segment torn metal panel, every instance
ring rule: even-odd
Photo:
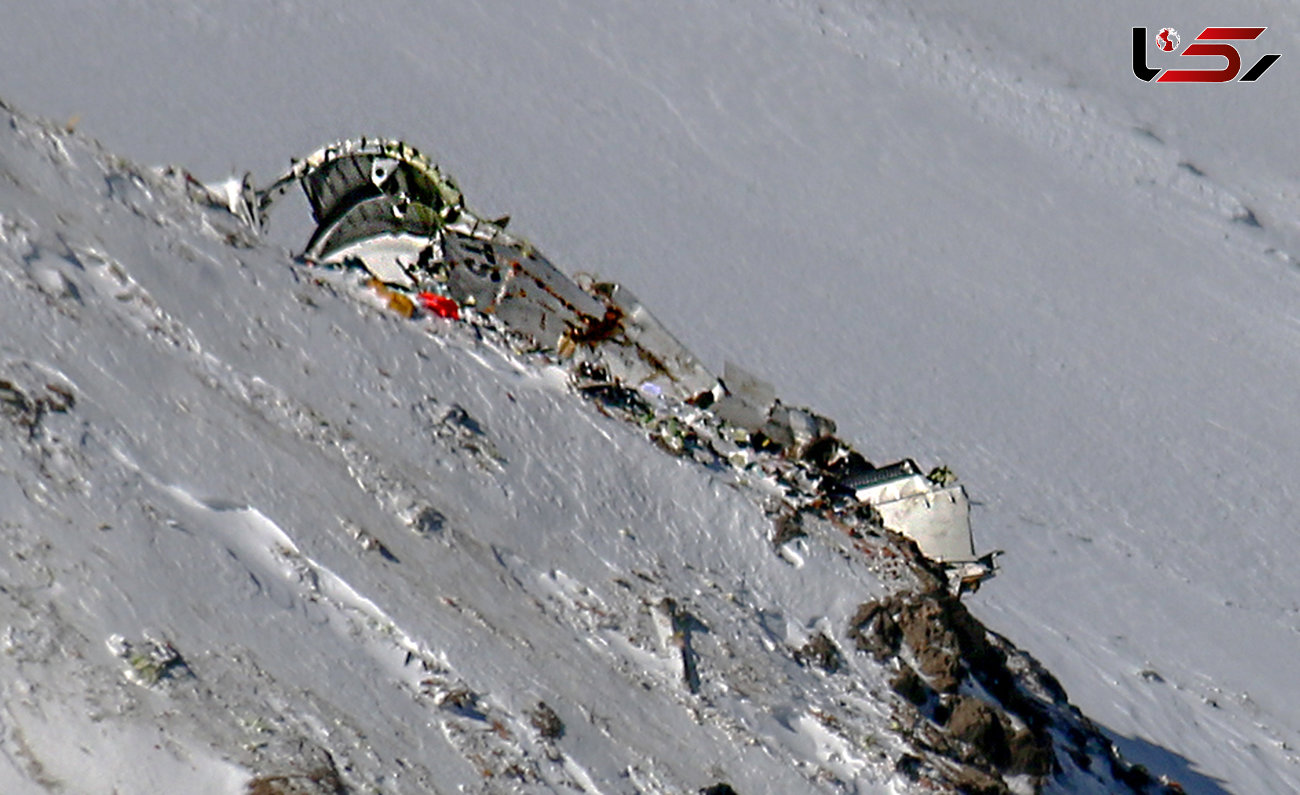
[[[729,360],[724,366],[723,382],[728,393],[718,400],[712,410],[725,421],[754,433],[764,426],[775,403],[775,389],[771,384],[755,376]]]
[[[939,484],[922,475],[913,461],[906,460],[861,475],[843,484],[852,488],[857,499],[870,504],[879,512],[884,526],[912,538],[929,558],[945,563],[963,563],[977,561],[969,517],[969,500],[963,486],[957,483]]]
[[[297,184],[303,189],[312,208],[314,221],[323,226],[348,213],[356,203],[381,195],[417,203],[432,211],[442,225],[456,222],[463,209],[463,197],[453,181],[414,148],[399,141],[361,138],[326,146],[295,162],[292,168],[257,196],[257,219],[264,226],[272,204]]]
[[[303,253],[304,259],[329,265],[359,265],[383,283],[408,291],[433,291],[484,315],[494,316],[510,331],[525,336],[542,349],[570,356],[580,348],[592,348],[594,359],[623,382],[635,386],[654,384],[662,392],[684,400],[716,387],[717,379],[628,292],[614,284],[581,286],[562,273],[527,242],[504,231],[503,224],[478,217],[466,207],[460,189],[428,159],[404,143],[379,139],[361,139],[325,147],[294,164],[292,169],[257,196],[257,214],[262,224],[275,200],[297,183],[306,195],[317,227]]]
[[[874,506],[880,514],[885,527],[898,530],[916,541],[929,558],[947,563],[972,561],[976,559],[969,519],[969,501],[963,486],[956,484],[944,487],[937,486],[919,475],[911,475],[898,480],[888,481],[858,492],[859,499]]]
[[[593,286],[593,290],[607,300],[619,319],[619,333],[604,355],[609,371],[626,383],[640,387],[649,384],[688,399],[717,387],[718,379],[646,309],[631,291],[621,285],[604,283]]]

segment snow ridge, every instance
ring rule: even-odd
[[[0,657],[0,788],[7,792],[183,787],[190,792],[619,792],[1144,791],[1161,783],[1124,763],[1034,660],[974,620],[914,546],[853,512],[782,509],[759,450],[737,467],[680,443],[683,427],[706,437],[718,429],[680,404],[654,403],[654,422],[634,424],[616,402],[580,399],[561,364],[486,328],[392,315],[352,275],[297,265],[228,212],[195,202],[207,193],[178,169],[142,170],[69,133],[1,107],[8,120],[0,138],[0,420],[3,653]]]

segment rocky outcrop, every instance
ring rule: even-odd
[[[1062,768],[1057,751],[1068,753],[1073,764],[1088,771],[1098,765],[1133,792],[1179,792],[1176,784],[1157,780],[1123,761],[1105,736],[1069,702],[1066,693],[1054,677],[1007,640],[984,627],[955,595],[940,586],[863,603],[851,619],[847,634],[859,650],[896,669],[891,684],[899,698],[899,721],[917,745],[931,753],[930,759],[900,759],[900,770],[919,780],[926,763],[948,771],[944,778],[962,793],[1007,793],[1009,779],[1029,780],[1038,791]]]

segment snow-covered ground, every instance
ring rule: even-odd
[[[968,602],[979,616],[1045,662],[1084,711],[1107,726],[1130,756],[1200,792],[1300,790],[1299,604],[1287,568],[1300,434],[1290,380],[1300,364],[1300,177],[1294,136],[1300,12],[1283,2],[992,5],[790,0],[756,3],[439,2],[224,4],[139,0],[93,4],[50,2],[7,14],[0,36],[0,96],[27,111],[70,122],[135,161],[180,163],[209,180],[250,169],[264,181],[320,142],[367,132],[404,137],[439,158],[486,212],[504,212],[558,264],[623,280],[706,362],[734,359],[774,382],[782,395],[835,417],[844,436],[881,461],[911,455],[952,465],[974,493],[979,542],[1008,550],[1001,576]],[[1143,83],[1130,73],[1131,27],[1177,26],[1186,38],[1205,25],[1270,25],[1243,53],[1284,55],[1256,85],[1173,86]],[[271,532],[275,517],[238,508],[257,499],[221,493],[219,471],[191,481],[203,494],[174,495],[218,441],[197,433],[184,461],[134,462],[142,475],[177,474],[148,487],[170,495],[177,522]],[[226,314],[227,277],[196,264],[186,308]],[[231,361],[250,376],[278,360],[253,344]],[[364,423],[367,395],[340,394],[336,417]],[[271,491],[292,480],[292,455],[262,465]],[[373,615],[338,595],[321,597],[350,617]],[[333,570],[323,550],[300,550],[297,558]],[[269,565],[232,550],[233,570]],[[103,408],[107,417],[151,407],[127,405]],[[576,496],[556,517],[594,501]]]
[[[855,510],[827,508],[781,456],[728,442],[714,414],[661,396],[630,415],[615,408],[627,395],[585,401],[570,379],[575,359],[543,353],[487,323],[398,314],[355,273],[295,263],[183,172],[142,170],[80,137],[0,108],[0,329],[0,473],[4,474],[0,608],[0,782],[4,792],[176,790],[254,795],[457,792],[730,793],[932,791],[944,785],[1029,793],[1048,781],[1061,791],[1106,793],[1140,779],[1035,663],[976,625],[934,570]]]

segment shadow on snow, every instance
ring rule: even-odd
[[[1116,746],[1124,758],[1131,763],[1143,766],[1153,777],[1166,776],[1172,782],[1177,782],[1188,795],[1231,795],[1224,781],[1196,770],[1195,763],[1175,752],[1139,737],[1126,737],[1098,723],[1099,728]]]

